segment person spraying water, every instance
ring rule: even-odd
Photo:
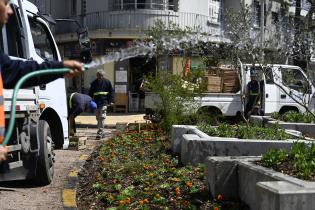
[[[22,87],[27,87],[36,86],[41,84],[45,84],[64,76],[69,77],[75,76],[80,73],[84,71],[84,65],[77,61],[71,60],[60,62],[52,61],[48,62],[44,62],[40,64],[35,61],[30,61],[12,60],[9,56],[2,52],[0,52],[0,114],[0,162],[5,160],[9,149],[5,145],[7,144],[4,142],[5,136],[5,124],[4,105],[3,88],[14,88],[20,78],[26,75],[39,70],[44,69],[69,68],[68,70],[52,75],[45,75],[39,76],[25,82]],[[13,12],[10,5],[9,0],[0,0],[0,26],[1,28],[8,22],[9,16],[13,14]]]

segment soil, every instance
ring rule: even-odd
[[[301,179],[301,177],[297,170],[295,169],[292,161],[286,161],[279,164],[274,167],[272,167],[272,169],[278,172],[280,172],[287,175],[297,178]],[[307,179],[307,181],[315,181],[315,174],[313,174],[310,179]],[[263,161],[256,161],[255,163],[258,165],[265,167],[262,162]]]
[[[77,205],[79,210],[84,210],[88,209],[91,210],[106,209],[101,201],[97,200],[95,192],[92,187],[98,174],[100,173],[102,169],[101,162],[99,158],[99,146],[97,150],[92,153],[81,170],[79,174],[79,183],[77,191]],[[221,206],[220,210],[248,210],[249,208],[245,205],[241,203],[237,202],[232,202],[224,201],[220,202],[210,199],[209,194],[204,183],[198,183],[198,188],[201,189],[201,192],[191,196],[191,202],[201,210],[213,210],[213,203],[216,202]],[[124,180],[125,184],[133,181],[131,176]],[[170,205],[168,209],[182,209],[180,208],[176,208],[176,206]],[[154,209],[162,209],[158,206],[155,206]],[[166,153],[170,154],[169,149]]]
[[[98,200],[95,197],[94,190],[93,192],[92,186],[95,181],[96,174],[101,170],[100,162],[97,157],[99,156],[98,149],[97,150],[93,152],[86,162],[84,166],[81,170],[79,174],[79,185],[78,187],[76,197],[77,195],[77,203],[78,209],[86,210],[87,209],[97,209]]]

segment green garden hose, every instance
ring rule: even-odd
[[[20,88],[25,81],[33,77],[42,75],[57,74],[64,74],[69,72],[71,70],[67,68],[60,68],[58,69],[49,69],[41,70],[29,73],[24,76],[20,79],[19,80],[15,86],[14,91],[12,96],[11,109],[11,115],[9,124],[8,129],[5,136],[2,146],[6,146],[8,143],[10,139],[14,128],[16,111],[16,105],[17,95]]]

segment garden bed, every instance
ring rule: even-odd
[[[250,121],[254,124],[260,124],[258,125],[273,127],[271,126],[279,125],[282,129],[286,129],[295,130],[301,132],[303,136],[308,137],[315,138],[315,125],[313,117],[309,114],[293,112],[287,112],[287,113],[283,115],[279,115],[278,113],[274,113],[270,116],[252,116],[250,117]]]
[[[163,137],[161,131],[141,131],[140,133],[132,132],[122,134],[104,143],[98,151],[94,153],[85,166],[85,168],[80,175],[80,182],[77,196],[77,200],[79,209],[217,209],[247,209],[238,202],[223,202],[222,196],[212,201],[206,188],[204,172],[204,168],[201,164],[195,167],[191,166],[182,166],[178,157],[170,153],[170,144],[169,140]]]
[[[183,164],[187,165],[188,164],[196,165],[200,163],[204,163],[206,156],[259,156],[265,153],[272,148],[282,148],[288,150],[290,149],[293,143],[297,141],[296,139],[277,140],[259,139],[261,140],[253,139],[241,139],[229,137],[224,137],[210,136],[195,127],[183,126],[173,126],[172,143],[172,148],[180,151],[181,160]],[[268,136],[275,138],[279,136],[285,139],[288,135],[282,132],[275,133],[277,134],[272,133]],[[225,128],[223,132],[228,132],[232,133],[229,128]],[[241,134],[244,136],[250,136],[248,135]],[[304,141],[308,143],[308,141]]]
[[[311,210],[315,208],[315,204],[314,200],[315,196],[315,182],[301,180],[259,165],[254,163],[261,159],[258,157],[209,157],[206,161],[206,167],[207,181],[210,191],[213,196],[220,194],[224,196],[227,200],[239,199],[249,205],[250,209],[285,210]]]

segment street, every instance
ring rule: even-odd
[[[63,209],[63,206],[61,196],[64,185],[64,182],[68,174],[71,169],[73,164],[79,157],[81,153],[80,151],[66,150],[56,150],[55,153],[56,153],[55,172],[53,180],[51,184],[47,186],[39,187],[32,185],[26,181],[19,181],[4,183],[0,183],[0,209],[27,209],[31,210],[54,209]]]
[[[53,180],[51,184],[46,186],[40,187],[33,185],[26,181],[17,181],[2,183],[0,183],[0,210],[13,209],[19,209],[38,210],[49,209],[58,210],[64,208],[62,200],[62,193],[68,175],[82,154],[89,155],[93,147],[103,141],[95,140],[96,133],[96,129],[79,128],[77,131],[77,135],[81,137],[87,137],[86,149],[80,151],[68,150],[55,150],[56,155],[55,160],[56,158],[55,167],[54,166],[55,172]],[[109,129],[105,131],[110,138],[112,130]]]

